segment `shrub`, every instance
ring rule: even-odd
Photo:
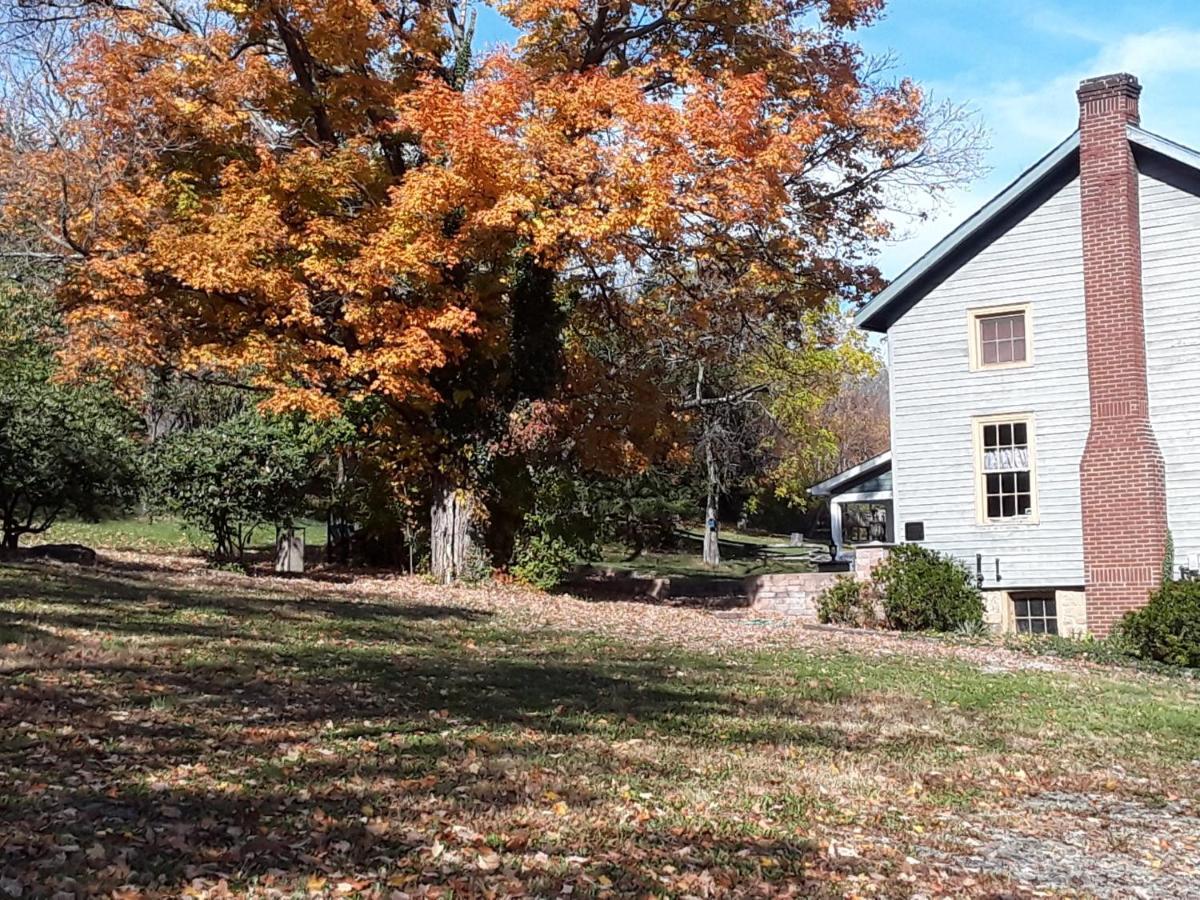
[[[111,512],[124,511],[137,496],[139,451],[134,420],[112,391],[99,384],[74,385],[59,383],[53,348],[44,338],[54,319],[47,300],[20,291],[0,282],[0,546],[14,551],[23,535],[43,533],[64,515],[94,520]]]
[[[1171,581],[1165,583],[1152,595],[1149,604],[1126,615],[1119,628],[1121,638],[1138,658],[1193,668],[1200,668],[1200,582]]]
[[[301,515],[312,466],[310,439],[289,420],[262,416],[251,409],[217,425],[174,434],[154,444],[145,465],[154,501],[209,537],[218,561],[241,561],[252,535],[258,526],[285,524]]]
[[[522,538],[518,545],[512,575],[525,584],[544,590],[551,590],[562,582],[573,566],[575,555],[568,543],[561,538],[545,534],[535,534]]]
[[[984,609],[982,598],[969,570],[957,560],[916,544],[906,544],[895,547],[889,556],[873,573],[873,582],[881,597],[887,624],[894,629],[906,631],[954,631],[962,626],[982,622]]]
[[[860,627],[870,627],[878,624],[875,595],[869,584],[860,581],[851,576],[841,576],[817,598],[818,618],[822,623]]]

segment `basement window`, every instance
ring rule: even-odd
[[[1058,635],[1058,629],[1056,600],[1052,598],[1028,596],[1030,597],[1017,597],[1013,599],[1016,628],[1019,634],[1043,634]]]

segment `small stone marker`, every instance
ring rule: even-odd
[[[803,545],[803,533],[791,533],[789,539],[789,546],[794,547],[799,547]]]
[[[303,530],[287,529],[279,529],[277,533],[275,571],[279,574],[302,574],[304,570],[304,558],[305,542]]]

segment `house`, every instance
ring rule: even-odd
[[[882,291],[856,317],[862,328],[885,335],[891,392],[892,451],[813,489],[830,497],[834,510],[867,494],[890,504],[897,541],[922,543],[966,562],[986,593],[989,621],[1009,630],[1105,634],[1127,611],[1143,605],[1168,565],[1200,567],[1200,154],[1141,128],[1138,79],[1122,73],[1083,81],[1078,90],[1079,128]]]

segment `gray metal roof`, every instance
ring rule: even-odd
[[[868,475],[877,470],[886,469],[890,470],[892,457],[890,449],[856,466],[850,468],[820,483],[809,488],[808,492],[812,495],[818,497],[829,497],[843,492],[842,488],[847,485],[863,479]]]

